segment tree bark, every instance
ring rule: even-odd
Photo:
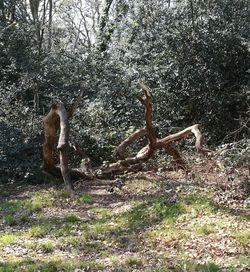
[[[117,157],[121,160],[124,160],[125,158],[125,156],[126,148],[130,145],[135,141],[142,137],[147,135],[147,129],[145,128],[141,128],[136,131],[126,139],[117,147],[116,152]]]
[[[56,113],[57,113],[60,119],[60,134],[58,143],[57,148],[59,150],[60,156],[60,166],[63,179],[66,187],[71,196],[74,194],[74,190],[71,178],[70,171],[68,164],[68,160],[69,142],[69,132],[70,130],[68,116],[67,112],[63,104],[61,103],[57,105]]]
[[[69,140],[69,131],[70,133],[69,119],[73,114],[84,92],[81,92],[79,96],[76,98],[74,103],[66,110],[65,106],[61,103],[52,105],[50,112],[43,119],[45,140],[43,146],[43,169],[56,177],[63,178],[65,184],[68,191],[69,191],[70,195],[74,194],[72,179],[93,179],[94,175],[92,171],[90,162],[83,163],[79,169],[70,169],[68,165],[68,155],[70,147]],[[60,127],[60,133],[57,148],[59,152],[60,158],[60,168],[54,165],[54,146],[56,142],[56,134]]]
[[[56,113],[56,111],[55,111],[57,107],[56,105],[52,105],[51,109],[47,116],[43,118],[44,130],[45,138],[43,146],[43,168],[47,171],[53,171],[54,165],[53,159],[54,155],[53,148],[55,144],[56,140],[56,133],[59,128],[59,117]]]
[[[64,181],[66,187],[71,196],[74,194],[74,190],[73,185],[71,179],[70,170],[68,166],[68,161],[69,139],[69,125],[68,114],[63,104],[61,103],[56,105],[53,105],[48,115],[43,119],[45,131],[45,142],[43,148],[43,165],[44,169],[51,173],[55,175],[60,175],[58,169],[54,166],[53,159],[53,148],[55,143],[56,137],[56,133],[60,126],[60,134],[58,143],[57,148],[60,154],[60,163],[61,175]]]

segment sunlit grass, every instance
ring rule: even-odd
[[[244,247],[248,246],[249,244],[250,246],[250,231],[248,228],[248,230],[237,232],[236,232],[234,236],[235,236],[236,240]]]
[[[38,241],[28,242],[24,244],[24,246],[25,248],[37,251],[40,251],[44,253],[49,253],[53,252],[53,251],[56,246],[54,241],[49,240],[45,240],[43,241]]]
[[[103,251],[101,250],[105,250],[105,246],[101,240],[87,239],[86,238],[84,234],[80,235],[82,236],[69,236],[59,239],[58,244],[61,248],[65,248],[69,247],[73,249],[74,251],[79,252],[91,253],[99,252],[99,253]]]
[[[215,230],[215,226],[212,224],[205,224],[201,226],[199,226],[193,230],[193,233],[200,235],[207,235],[214,232]]]
[[[190,195],[184,198],[184,202],[185,210],[186,212],[191,213],[195,216],[199,214],[201,212],[205,212],[209,214],[210,214],[214,213],[217,209],[217,208],[213,203],[211,200],[204,196],[197,194],[193,194],[195,195]]]
[[[88,211],[93,215],[94,215],[96,219],[100,219],[104,218],[103,219],[108,217],[112,215],[112,211],[106,208],[102,208],[96,207],[98,208],[92,208]]]
[[[171,244],[174,242],[182,243],[182,241],[187,239],[188,237],[188,233],[185,232],[185,231],[178,229],[171,225],[170,226],[168,225],[160,224],[156,229],[146,232],[144,238],[148,241],[150,241],[150,243],[152,246],[153,247],[157,247],[158,245],[162,246],[163,245]]]
[[[4,235],[0,235],[0,245],[6,245],[14,243],[18,238],[18,236],[14,234],[2,234]]]
[[[82,271],[100,271],[104,270],[105,266],[97,262],[93,261],[80,261],[65,259],[56,258],[36,259],[29,258],[25,258],[21,260],[12,261],[0,262],[0,271],[7,272],[22,272],[26,271],[33,272],[41,271],[46,272],[63,271],[72,272],[78,269]]]
[[[200,193],[184,194],[177,195],[176,202],[170,204],[164,195],[135,198],[114,206],[99,205],[93,208],[91,203],[96,200],[92,195],[83,193],[73,199],[63,190],[50,189],[27,193],[27,198],[12,200],[3,204],[4,208],[0,208],[6,225],[19,224],[16,228],[24,227],[17,236],[14,232],[0,237],[1,250],[7,245],[14,243],[28,251],[33,257],[39,254],[44,257],[45,255],[50,259],[27,259],[13,260],[0,265],[0,271],[74,271],[78,269],[93,271],[105,270],[105,266],[95,262],[84,261],[78,262],[78,256],[90,256],[95,255],[106,264],[115,271],[143,271],[150,260],[140,254],[145,248],[149,251],[165,252],[168,247],[185,254],[182,245],[188,245],[191,236],[197,239],[209,234],[209,238],[213,243],[213,234],[217,235],[219,227],[231,233],[237,230],[237,221],[240,216],[233,217],[223,209],[218,208],[210,199]],[[220,271],[215,261],[207,264],[201,265],[190,261],[190,258],[182,258],[176,257],[173,268],[168,269],[168,258],[157,260],[158,256],[152,257],[158,263],[159,267],[152,267],[150,271],[203,272],[213,272]],[[250,237],[249,230],[235,232],[233,235],[240,245],[247,248]],[[141,194],[147,193],[147,180],[139,183],[138,192],[142,189]],[[233,265],[246,266],[248,259],[243,257],[237,259]],[[55,257],[64,254],[72,257],[72,261],[58,259],[52,260],[51,256]],[[88,213],[88,217],[81,218],[80,208]],[[128,192],[132,187],[124,187],[124,191]],[[127,255],[122,256],[122,252],[131,252]],[[231,219],[225,222],[228,215]],[[151,182],[154,189],[155,183]],[[24,219],[20,219],[22,214]]]
[[[27,232],[28,236],[34,237],[38,237],[43,236],[47,234],[49,230],[49,227],[46,225],[34,225],[29,228]]]
[[[40,212],[44,207],[48,207],[52,205],[50,193],[49,193],[45,190],[41,190],[41,191],[33,193],[29,193],[27,197],[23,199],[19,199],[11,200],[2,204],[0,208],[0,210],[3,214],[4,222],[7,225],[11,225],[23,223],[29,221],[32,214]]]
[[[249,255],[242,255],[238,257],[235,257],[230,263],[231,266],[236,267],[246,267],[246,268],[250,267],[250,260]]]
[[[55,246],[54,242],[50,241],[43,241],[42,243],[38,243],[38,244],[37,248],[42,250],[42,252],[47,253],[53,252],[53,251],[56,246]]]

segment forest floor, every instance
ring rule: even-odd
[[[198,159],[189,165],[190,171],[179,170],[169,171],[162,169],[127,175],[113,181],[98,180],[76,183],[77,196],[70,199],[62,184],[55,182],[48,184],[31,185],[1,184],[0,190],[0,271],[141,271],[146,272],[183,271],[250,271],[250,183],[248,169],[238,168],[226,173],[212,160]]]

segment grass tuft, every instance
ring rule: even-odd
[[[39,225],[41,226],[34,225],[36,226],[31,226],[28,230],[28,232],[27,232],[29,236],[34,237],[39,237],[43,236],[48,233],[49,230],[47,225]]]
[[[250,246],[250,230],[244,230],[246,231],[237,232],[235,235],[235,239],[242,245],[240,246],[247,247],[249,244]]]
[[[47,241],[45,242],[44,242],[40,244],[38,244],[38,249],[40,249],[43,251],[41,252],[48,253],[54,252],[53,251],[55,247],[54,243],[51,241]]]
[[[79,202],[82,203],[92,203],[93,201],[93,196],[89,194],[85,193],[81,193],[80,195],[79,193]]]
[[[80,217],[74,214],[69,214],[64,217],[66,218],[64,218],[67,223],[74,223],[82,220],[79,218]]]
[[[1,235],[0,238],[0,244],[3,245],[11,244],[15,242],[17,240],[18,236],[13,234],[4,234],[6,235]]]
[[[203,225],[198,227],[194,230],[194,234],[195,233],[199,235],[207,235],[214,232],[214,225],[210,224],[205,224]]]
[[[134,257],[130,257],[126,259],[125,264],[130,267],[133,268],[139,268],[143,266],[143,263],[141,259]]]

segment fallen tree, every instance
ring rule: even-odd
[[[45,139],[43,147],[43,166],[44,170],[58,177],[62,177],[67,189],[72,196],[74,193],[72,179],[94,179],[96,176],[108,178],[116,174],[120,174],[126,171],[138,171],[142,169],[142,162],[146,161],[153,156],[158,149],[165,149],[168,154],[172,156],[177,165],[183,166],[184,162],[179,153],[171,144],[172,143],[183,139],[192,134],[194,135],[196,139],[195,146],[198,152],[204,155],[211,151],[203,147],[202,140],[202,135],[197,124],[191,126],[179,132],[172,134],[161,139],[157,138],[153,127],[152,116],[152,102],[149,88],[142,82],[138,84],[144,93],[143,97],[138,97],[139,100],[144,107],[144,115],[146,126],[136,131],[121,143],[116,150],[116,154],[119,160],[117,162],[102,166],[98,169],[96,169],[96,173],[94,176],[91,166],[90,161],[83,152],[79,151],[79,149],[69,143],[69,136],[70,130],[69,123],[69,119],[73,114],[78,104],[82,94],[77,98],[73,106],[67,108],[61,103],[52,106],[50,111],[47,116],[43,119]],[[128,146],[129,146],[141,137],[147,137],[149,143],[144,147],[133,157],[127,157],[126,153]],[[70,148],[81,154],[84,158],[80,167],[75,169],[70,169],[68,165],[68,155]],[[57,148],[60,155],[60,167],[54,165],[53,156],[54,158],[53,150],[56,140],[56,134],[60,128],[60,134]]]

